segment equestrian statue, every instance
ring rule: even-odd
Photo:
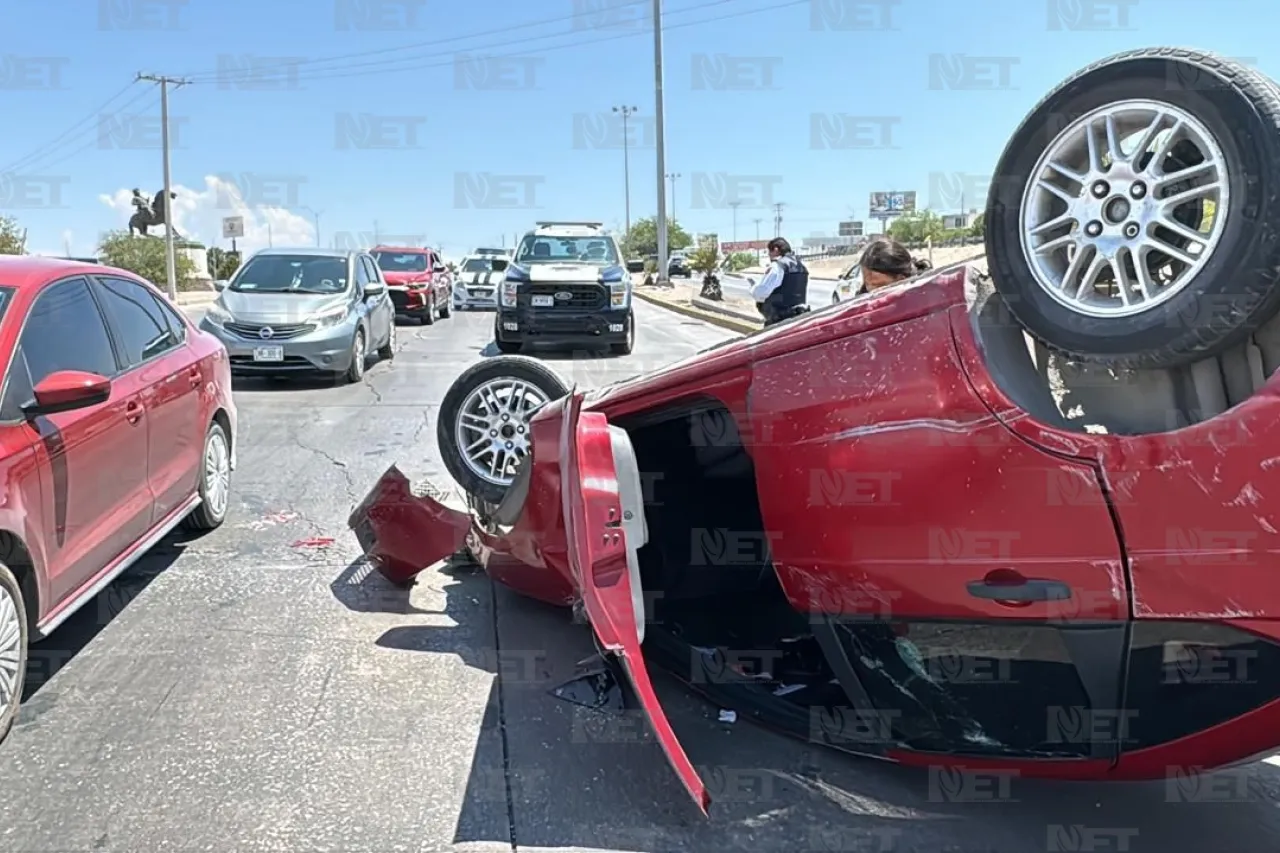
[[[148,228],[163,225],[172,232],[175,238],[181,239],[180,235],[168,221],[168,211],[163,190],[157,191],[150,200],[136,188],[133,191],[132,203],[135,208],[135,212],[129,219],[128,226],[131,234],[135,233],[141,236],[148,236]],[[176,193],[170,192],[169,199],[176,199]]]

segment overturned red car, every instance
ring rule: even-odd
[[[401,583],[464,547],[496,580],[532,597],[577,608],[626,674],[684,786],[705,811],[708,792],[667,722],[647,675],[650,664],[670,671],[719,704],[781,731],[850,752],[910,763],[1016,771],[1025,776],[1125,780],[1159,778],[1237,763],[1280,748],[1280,381],[1280,89],[1252,69],[1209,54],[1159,48],[1121,54],[1088,67],[1049,95],[1017,128],[1001,160],[986,207],[988,277],[968,266],[939,270],[720,345],[656,372],[589,392],[572,389],[542,362],[512,355],[488,359],[465,371],[441,402],[437,435],[443,461],[469,498],[463,508],[389,470],[349,520],[367,553],[385,576]]]

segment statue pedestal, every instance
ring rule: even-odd
[[[203,244],[193,241],[175,241],[175,255],[185,256],[191,262],[194,269],[192,279],[201,285],[212,289],[213,281],[209,268],[207,250]]]

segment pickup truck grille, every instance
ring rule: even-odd
[[[531,306],[533,296],[550,296],[554,303],[550,306],[538,306],[542,310],[564,309],[569,310],[591,310],[603,308],[607,304],[608,296],[606,289],[599,284],[570,284],[538,283],[521,286],[521,295],[527,295]],[[570,299],[559,299],[556,294],[571,293]]]

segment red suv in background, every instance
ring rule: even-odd
[[[452,276],[436,252],[429,248],[406,248],[387,246],[377,246],[370,251],[383,273],[397,314],[414,318],[427,325],[433,324],[437,315],[442,318],[449,318],[451,311]]]
[[[47,258],[15,257],[0,259],[0,489],[0,740],[11,729],[22,693],[28,642],[42,639],[181,522],[197,531],[218,527],[226,516],[237,429],[228,356],[221,342],[198,329],[145,280],[115,268]]]

